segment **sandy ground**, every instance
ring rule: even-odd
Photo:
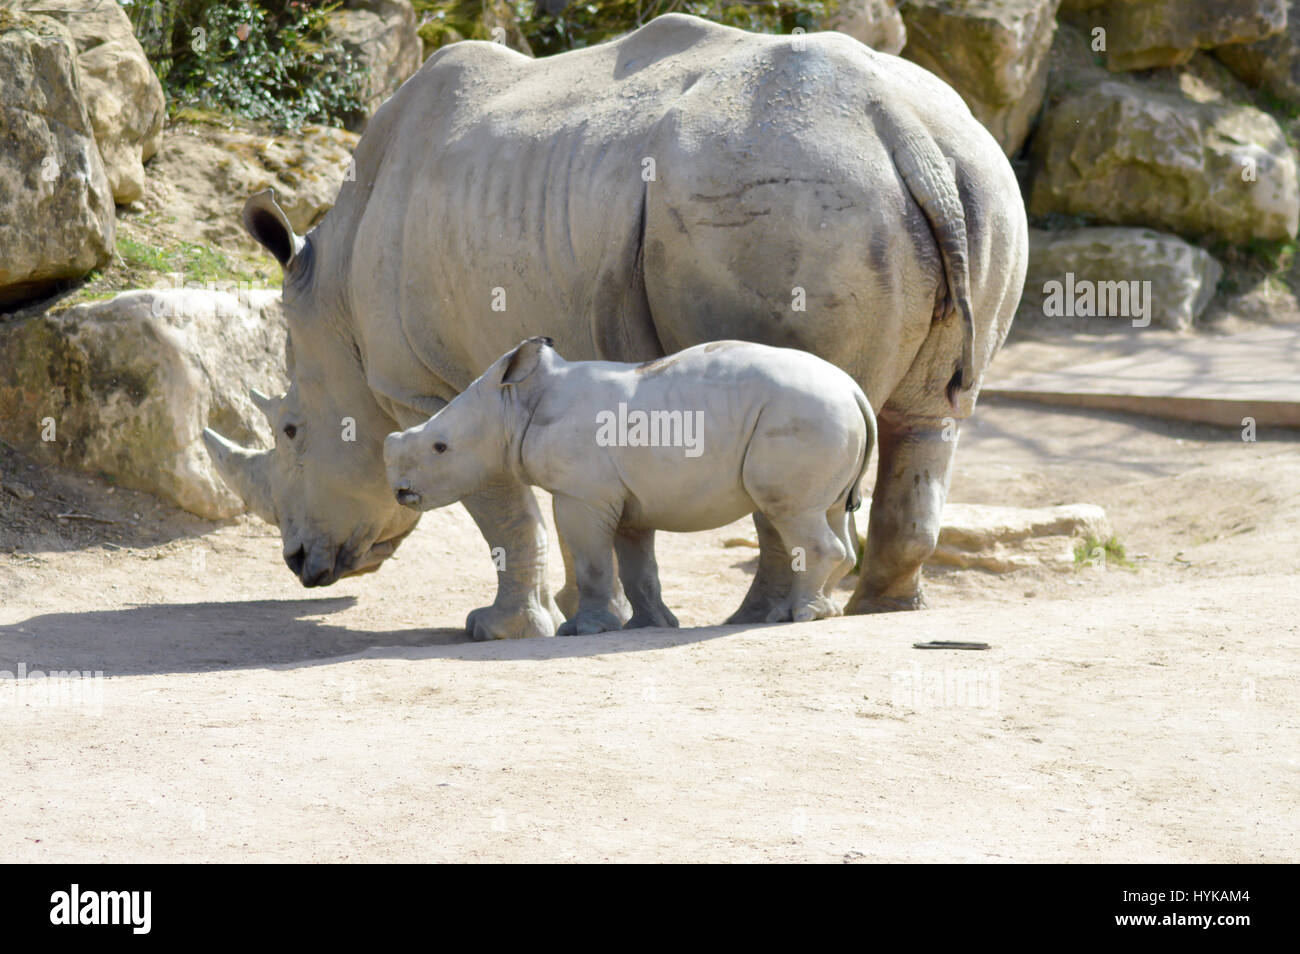
[[[78,699],[0,684],[0,861],[346,860],[1297,861],[1300,823],[1300,440],[1280,431],[1245,444],[1236,431],[985,401],[964,436],[952,500],[1030,506],[1084,501],[1103,505],[1136,567],[929,572],[930,611],[767,627],[718,627],[746,589],[756,551],[721,546],[748,526],[660,539],[664,590],[684,629],[487,644],[466,642],[460,627],[468,610],[491,600],[493,576],[485,545],[460,507],[432,514],[381,572],[314,593],[301,589],[280,562],[277,533],[251,517],[216,526],[182,516],[147,497],[6,457],[8,474],[39,492],[29,504],[0,494],[0,670],[103,670]],[[989,652],[917,651],[912,643],[937,638],[987,641]]]

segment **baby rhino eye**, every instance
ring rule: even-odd
[[[292,439],[296,436],[296,426],[292,424],[286,424],[283,428],[283,432],[287,438]]]
[[[435,452],[441,454],[447,450],[447,446],[444,442],[438,441],[433,446]]]

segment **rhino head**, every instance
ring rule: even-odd
[[[268,189],[249,199],[242,214],[246,229],[279,260],[284,271],[283,305],[288,327],[286,358],[290,387],[282,396],[251,395],[268,419],[276,442],[271,450],[253,450],[236,445],[211,429],[204,430],[204,441],[217,470],[253,513],[280,527],[285,562],[306,587],[329,585],[344,576],[375,570],[413,528],[419,515],[397,504],[385,478],[382,440],[397,424],[380,406],[368,386],[342,293],[335,281],[315,281],[313,243],[296,235]]]
[[[494,478],[514,470],[524,432],[555,354],[549,338],[533,337],[500,358],[453,401],[422,424],[388,435],[382,449],[391,489],[398,503],[422,512],[451,504],[482,488]]]

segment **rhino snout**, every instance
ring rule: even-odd
[[[418,507],[421,501],[421,496],[417,491],[413,490],[408,480],[404,479],[400,479],[393,484],[393,488],[397,502],[403,506],[414,507]]]

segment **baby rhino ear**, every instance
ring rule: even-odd
[[[551,348],[553,341],[547,337],[531,337],[520,344],[506,359],[501,380],[502,387],[519,383],[529,377],[537,368],[543,348]]]

